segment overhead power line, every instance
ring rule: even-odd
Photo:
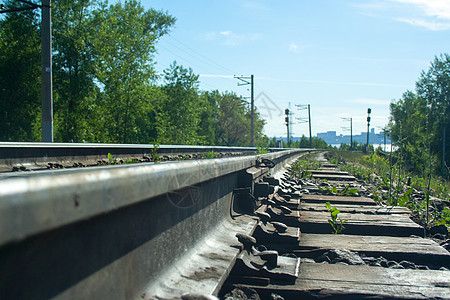
[[[207,61],[211,64],[215,66],[217,68],[222,70],[220,71],[223,71],[230,74],[235,74],[237,73],[224,66],[219,64],[213,60],[210,59],[203,54],[202,54],[188,46],[171,35],[169,33],[169,37],[181,45],[185,48],[197,55],[202,60]]]

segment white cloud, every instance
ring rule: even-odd
[[[390,0],[399,3],[403,3],[403,4],[412,6],[419,10],[421,16],[411,17],[402,17],[396,20],[407,23],[414,26],[424,27],[424,28],[435,31],[446,30],[450,30],[450,1],[446,0]]]
[[[449,30],[450,28],[450,22],[438,22],[428,21],[421,19],[417,19],[411,18],[413,19],[401,18],[400,18],[396,20],[415,26],[423,27],[430,30],[434,31]]]
[[[450,30],[450,0],[372,0],[372,2],[364,4],[358,4],[354,6],[359,8],[363,14],[373,17],[384,17],[389,16],[388,18],[415,26],[425,28],[433,31]]]
[[[236,33],[230,30],[222,30],[224,31],[216,32],[209,32],[204,35],[204,39],[207,40],[216,40],[221,41],[222,44],[228,46],[237,46],[245,42],[249,41],[253,41],[261,39],[262,35],[257,33],[243,34]]]
[[[392,1],[406,4],[415,5],[422,9],[427,16],[434,17],[441,19],[450,20],[450,1],[446,0],[392,0]]]
[[[299,47],[297,44],[293,43],[292,42],[289,46],[288,50],[291,52],[298,53]]]
[[[297,53],[302,52],[300,51],[310,48],[315,46],[313,44],[301,45],[300,45],[295,42],[291,42],[287,47],[288,51],[295,53]]]

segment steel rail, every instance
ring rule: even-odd
[[[0,245],[34,234],[88,218],[104,213],[154,197],[178,190],[249,168],[255,165],[256,157],[251,156],[229,158],[186,161],[180,161],[169,163],[149,163],[89,168],[82,168],[74,170],[62,170],[58,172],[43,172],[41,176],[11,178],[0,182]],[[282,152],[267,154],[263,156],[274,161],[286,155],[299,152],[299,150],[289,150]]]
[[[8,178],[0,181],[0,299],[7,299],[13,295],[19,298],[33,297],[38,298],[137,298],[142,291],[153,292],[156,282],[179,260],[202,243],[209,246],[215,237],[215,244],[224,246],[222,253],[228,253],[227,259],[234,255],[227,243],[239,226],[248,230],[252,225],[247,220],[237,225],[230,221],[233,209],[233,192],[236,188],[249,187],[249,191],[253,192],[253,178],[248,179],[246,170],[257,167],[257,158],[265,158],[275,162],[273,172],[283,167],[287,160],[310,151],[297,149],[275,152],[257,156],[253,155],[215,159],[194,160],[159,163],[147,163],[24,173],[33,173],[37,175]],[[201,282],[204,288],[213,293],[221,280]],[[222,274],[220,278],[226,275],[227,266],[221,266]],[[196,147],[183,147],[185,151],[195,149],[209,149]],[[215,236],[215,231],[224,233],[224,237]],[[69,145],[75,149],[82,145]],[[107,152],[112,149],[102,145]],[[121,145],[116,148],[127,148]]]

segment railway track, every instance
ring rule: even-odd
[[[114,148],[90,146],[91,150],[73,151],[83,145],[73,145],[68,155],[58,157],[56,147],[28,156],[9,150],[3,165],[9,167],[21,165],[28,169],[44,169],[55,162],[70,164],[81,161],[84,152],[93,165],[110,153],[121,161],[131,157],[144,160],[139,164],[108,165],[47,171],[6,173],[0,182],[0,299],[180,299],[198,299],[211,295],[233,299],[290,299],[323,297],[336,298],[450,298],[450,254],[436,243],[423,237],[423,229],[409,219],[409,212],[402,208],[380,208],[369,198],[362,196],[332,196],[318,195],[318,185],[291,177],[288,166],[311,151],[297,149],[254,155],[255,148],[166,148],[167,162],[159,163],[145,161],[152,149],[147,146],[118,145]],[[358,189],[358,184],[350,174],[341,174],[322,160],[323,170],[312,172],[315,179],[326,178],[330,183],[352,185]],[[341,234],[331,234],[330,217],[326,202],[340,210],[339,218],[346,220]],[[198,154],[209,152],[222,153],[223,158],[171,161],[170,157]]]
[[[73,168],[117,164],[122,164],[130,162],[144,162],[185,160],[192,159],[199,159],[203,158],[209,154],[213,154],[216,157],[227,157],[247,155],[257,153],[257,149],[250,147],[195,146],[159,145],[108,144],[64,143],[24,143],[0,142],[0,172],[33,171],[41,170]],[[272,153],[281,149],[271,149]]]
[[[268,216],[262,215],[252,235],[255,239],[252,249],[243,245],[243,249],[220,294],[221,297],[245,295],[249,299],[253,296],[262,299],[292,299],[315,298],[348,299],[373,298],[450,299],[450,253],[434,241],[424,238],[425,230],[410,219],[410,212],[404,207],[379,207],[372,199],[362,196],[353,196],[321,195],[315,182],[293,179],[287,171],[280,179],[280,184],[259,209],[259,213],[266,212]],[[346,186],[350,185],[361,193],[361,188],[355,178],[348,174],[335,170],[333,165],[329,165],[323,157],[319,156],[323,166],[320,170],[311,172],[314,179],[326,179],[336,185]],[[331,216],[327,203],[339,210],[338,218],[345,221],[343,230],[338,234],[332,234],[333,230],[329,223]],[[278,222],[284,223],[288,226],[272,226]]]

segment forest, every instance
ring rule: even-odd
[[[189,68],[173,63],[160,74],[154,68],[157,42],[163,35],[168,34],[177,19],[166,12],[143,8],[139,0],[130,0],[109,5],[103,0],[53,0],[52,5],[53,82],[54,142],[77,142],[181,144],[240,146],[248,146],[250,139],[250,108],[233,92],[199,91],[199,77]],[[40,17],[38,9],[20,12],[2,14],[0,21],[0,104],[3,109],[0,116],[0,141],[41,141],[41,100]],[[255,145],[267,145],[269,139],[262,134],[264,120],[255,112]],[[8,0],[4,3],[6,7],[12,8],[24,5],[17,1]]]
[[[391,114],[388,128],[393,142],[398,147],[397,151],[407,170],[424,177],[429,174],[440,174],[448,178],[450,170],[450,136],[449,132],[450,116],[450,55],[442,54],[432,62],[429,70],[422,72],[416,82],[416,91],[406,91],[400,99],[391,103],[390,108]]]
[[[172,29],[177,19],[167,12],[143,8],[139,0],[128,0],[109,5],[106,0],[53,0],[52,6],[54,142],[82,142],[154,144],[184,144],[238,146],[249,146],[250,136],[250,107],[233,92],[203,91],[199,89],[199,77],[192,69],[173,62],[165,71],[158,73],[154,66],[158,40]],[[434,59],[428,71],[421,72],[414,91],[406,91],[401,98],[391,103],[390,123],[385,129],[391,137],[407,170],[424,176],[431,173],[449,175],[450,72],[450,55],[442,54]],[[29,10],[21,12],[2,14],[0,20],[0,130],[0,141],[41,141],[40,61],[40,19],[39,10]],[[261,147],[276,146],[276,138],[270,139],[263,134],[264,121],[256,109],[255,118],[255,145]],[[309,139],[303,137],[299,142],[291,143],[289,147],[309,147]],[[11,8],[23,5],[20,1],[6,0],[4,6]],[[327,148],[326,143],[314,137],[313,148]]]

